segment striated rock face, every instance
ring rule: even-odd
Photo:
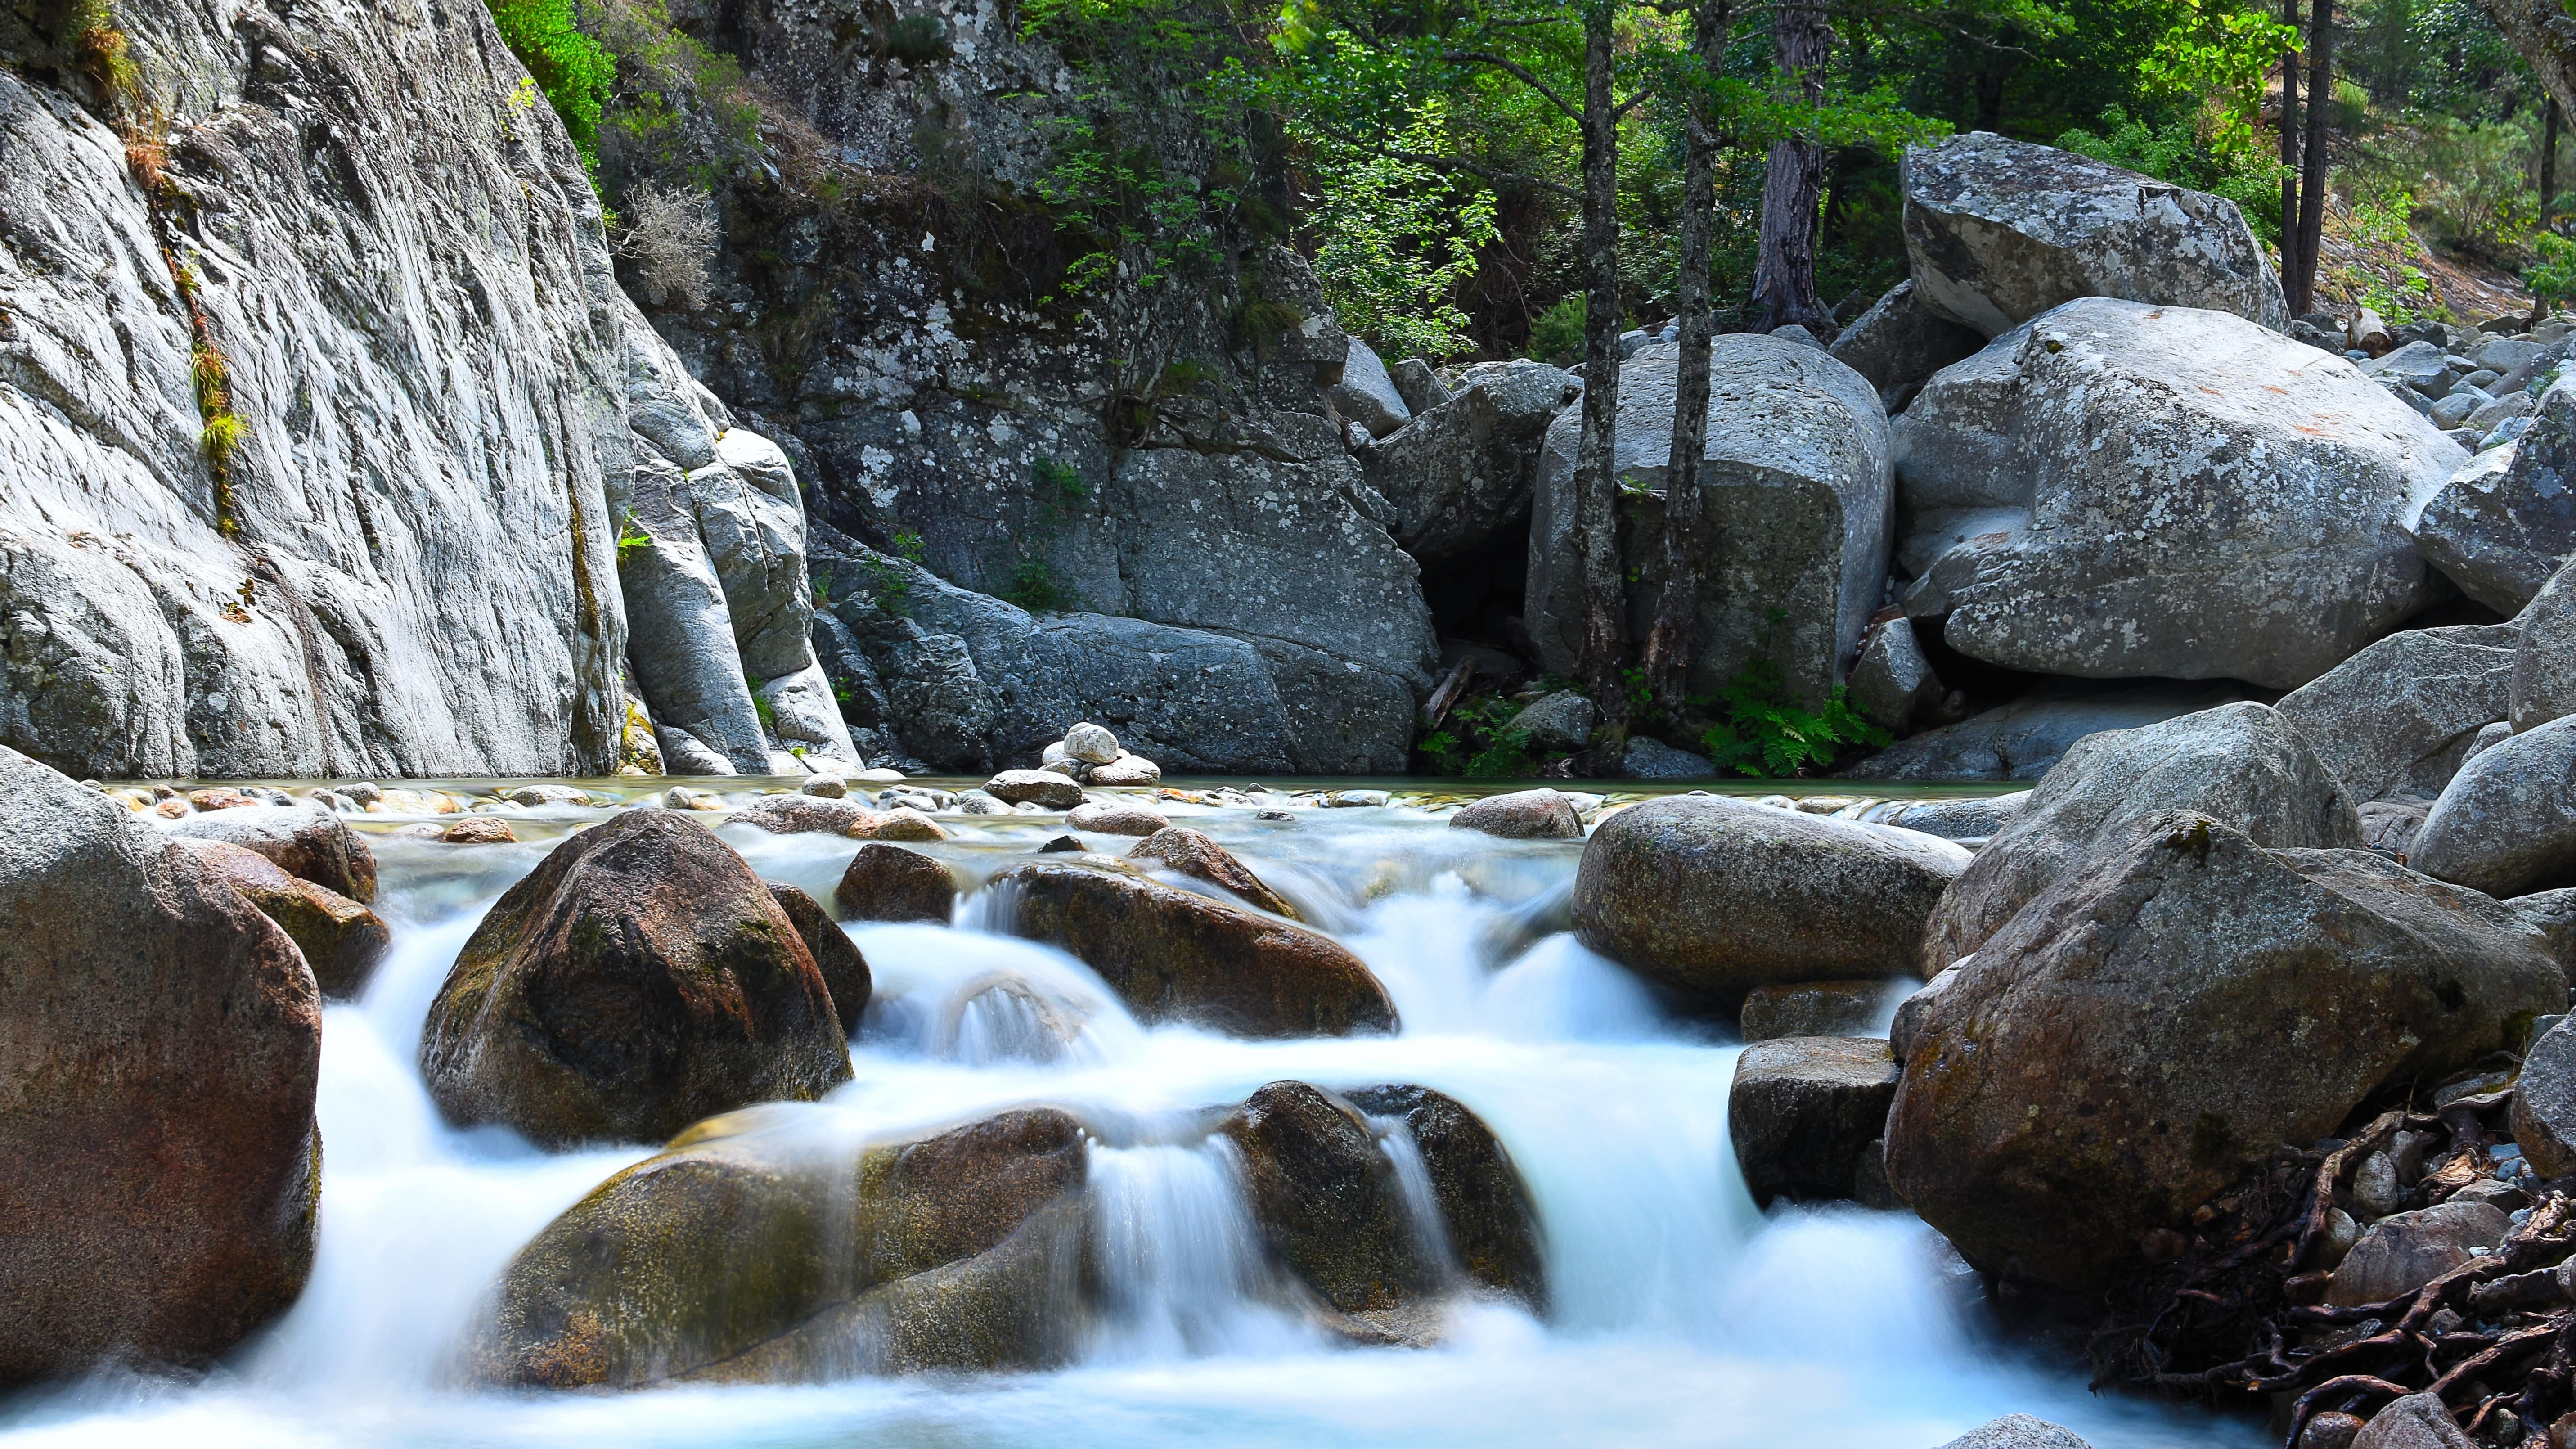
[[[672,458],[662,416],[688,410],[676,362],[617,290],[592,186],[550,109],[514,98],[526,78],[481,7],[304,6],[224,11],[145,0],[117,7],[150,106],[169,115],[161,189],[146,195],[109,120],[124,110],[76,78],[57,39],[2,23],[0,212],[14,219],[0,262],[9,323],[0,340],[0,613],[12,621],[0,664],[0,739],[82,774],[260,776],[604,773],[616,764],[627,711],[619,670],[678,651],[722,659],[731,682],[797,673],[735,656],[726,577],[711,609],[654,611],[631,642],[615,543],[638,469]],[[767,749],[712,727],[719,759],[767,770]],[[240,438],[217,464],[203,402],[229,409]],[[772,549],[773,595],[802,599],[801,560]],[[780,704],[780,716],[830,733],[829,713]],[[220,366],[223,397],[199,398],[194,373]]]
[[[1899,557],[1919,575],[1903,602],[1917,619],[1946,616],[1941,638],[1960,653],[2013,668],[2092,678],[2238,679],[2281,689],[2306,684],[2436,597],[2437,584],[2407,532],[2408,515],[2466,459],[2456,444],[2349,365],[2227,313],[2089,297],[2056,308],[1936,376],[1894,427],[1901,500],[1910,524]]]
[[[312,974],[289,936],[231,888],[200,854],[160,837],[113,802],[8,748],[0,748],[0,1062],[0,1294],[0,1385],[77,1376],[110,1357],[200,1365],[292,1305],[311,1268],[320,1184],[320,1139],[314,1113],[321,1044],[321,1004]]]
[[[1693,691],[1714,693],[1755,657],[1777,661],[1794,691],[1817,700],[1842,679],[1884,587],[1892,503],[1887,420],[1874,388],[1856,372],[1819,350],[1756,334],[1726,334],[1714,339],[1707,439],[1699,481],[1708,540],[1701,560],[1705,588],[1689,677]],[[1646,637],[1663,560],[1661,495],[1672,427],[1679,344],[1654,344],[1640,351],[1621,368],[1615,466],[1621,478],[1644,494],[1626,494],[1619,509],[1622,559],[1639,580],[1629,636]],[[1537,475],[1527,581],[1527,622],[1543,670],[1572,676],[1580,646],[1580,568],[1573,542],[1573,472],[1580,410],[1568,410],[1549,428]]]
[[[1904,227],[1913,280],[1929,310],[1991,337],[2075,297],[2102,297],[2229,311],[2276,331],[2290,321],[2279,280],[2234,203],[2053,148],[1975,131],[1908,150],[1903,165]]]

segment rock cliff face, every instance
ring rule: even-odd
[[[300,3],[273,9],[204,0],[133,0],[114,9],[136,72],[131,86],[83,72],[68,7],[22,2],[0,16],[0,446],[0,740],[75,773],[107,776],[599,773],[614,766],[627,709],[620,678],[630,640],[616,541],[640,471],[680,462],[702,494],[740,490],[738,472],[671,452],[674,431],[723,429],[616,286],[597,201],[574,149],[479,5]],[[721,604],[741,589],[718,565],[715,609],[657,616],[638,650],[717,656],[752,727],[729,761],[769,767],[742,664],[765,686],[812,669],[801,616],[740,627]],[[794,587],[763,579],[755,591],[804,599],[801,557],[770,551]],[[783,474],[783,460],[737,436],[729,449]],[[794,648],[737,651],[782,632]],[[777,510],[802,515],[790,483]]]

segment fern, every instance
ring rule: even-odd
[[[1715,697],[1725,717],[1700,736],[1706,751],[1717,767],[1756,777],[1784,778],[1831,766],[1845,748],[1864,745],[1880,748],[1892,742],[1892,734],[1875,726],[1850,708],[1845,687],[1837,685],[1817,712],[1806,710],[1790,691],[1782,668],[1769,658],[1750,661]]]

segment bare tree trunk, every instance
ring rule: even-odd
[[[2551,225],[2556,185],[2556,157],[2563,113],[2559,103],[2553,98],[2547,103],[2542,151],[2539,172],[2539,189],[2542,225]]]
[[[2327,188],[2328,139],[2330,135],[2332,86],[2333,0],[2313,0],[2311,11],[2305,149],[2299,219],[2297,269],[2289,287],[2288,306],[2294,316],[2312,312]]]
[[[2557,0],[2480,0],[2481,7],[2512,47],[2522,57],[2563,112],[2576,113],[2576,17],[2571,17]]]
[[[1616,521],[1615,437],[1623,312],[1617,251],[1616,116],[1612,92],[1613,54],[1612,7],[1608,0],[1588,0],[1585,9],[1585,92],[1582,110],[1582,249],[1586,276],[1585,381],[1575,472],[1574,539],[1581,562],[1584,631],[1578,670],[1608,720],[1613,743],[1621,733],[1626,712],[1618,673],[1624,657],[1624,583]]]
[[[1823,158],[1822,146],[1809,138],[1792,138],[1774,142],[1769,151],[1760,225],[1759,249],[1752,298],[1758,310],[1754,330],[1765,332],[1794,322],[1829,340],[1837,330],[1815,290],[1814,265]],[[1784,97],[1813,104],[1820,100],[1831,35],[1821,9],[1805,4],[1784,4],[1777,10],[1774,28],[1775,65],[1783,80]]]
[[[2303,56],[2295,49],[2284,57],[2281,65],[2280,158],[2284,169],[2281,182],[2281,276],[2286,287],[2298,273],[2299,181],[2300,74]],[[2300,18],[2300,0],[2282,0],[2282,23],[2296,32]]]
[[[1678,240],[1676,301],[1679,353],[1675,391],[1676,408],[1666,471],[1663,538],[1664,578],[1656,616],[1646,645],[1644,667],[1652,701],[1668,721],[1682,719],[1702,584],[1699,568],[1702,499],[1697,476],[1705,444],[1713,323],[1708,275],[1714,218],[1714,172],[1719,146],[1711,100],[1696,84],[1686,98],[1682,214]],[[1703,0],[1694,7],[1694,83],[1715,76],[1721,63],[1732,19],[1728,0]]]

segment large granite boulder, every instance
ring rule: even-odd
[[[1842,678],[1885,585],[1892,487],[1887,420],[1875,390],[1861,375],[1817,349],[1758,334],[1726,334],[1713,339],[1707,440],[1698,477],[1705,530],[1700,566],[1704,589],[1689,677],[1693,692],[1714,693],[1757,657],[1776,662],[1797,694],[1818,701]],[[1673,420],[1679,344],[1653,344],[1621,367],[1614,465],[1624,488],[1618,511],[1622,565],[1636,578],[1631,637],[1645,637],[1664,566],[1661,491]],[[1570,409],[1547,432],[1534,495],[1525,616],[1543,670],[1571,676],[1581,645],[1582,586],[1573,536],[1573,469],[1581,418]]]
[[[1843,778],[1918,782],[1982,782],[2035,781],[2047,774],[2079,740],[2098,733],[2136,728],[2238,701],[2244,691],[2231,685],[2146,681],[2110,684],[2053,679],[2040,682],[2012,701],[1957,723],[1917,733],[1836,773]]]
[[[2070,299],[2098,296],[2230,312],[2269,328],[2284,328],[2290,320],[2281,285],[2235,203],[2061,150],[1981,132],[1971,132],[1908,148],[1902,167],[1903,219],[1911,276],[1927,309],[1991,338]]]
[[[1966,849],[1934,836],[1783,810],[1721,796],[1680,796],[1630,807],[1598,825],[1585,847],[1575,886],[1572,925],[1581,942],[1700,1007],[1732,1012],[1753,987],[1776,983],[1913,975],[1918,968],[1926,920],[1972,858]]]
[[[289,934],[325,996],[344,1000],[356,997],[369,981],[391,942],[390,928],[371,908],[318,884],[286,872],[264,855],[218,840],[180,837],[177,843],[195,853],[212,876],[223,881]]]
[[[1441,1265],[1424,1252],[1425,1236],[1411,1218],[1398,1172],[1358,1108],[1347,1100],[1302,1082],[1282,1081],[1259,1088],[1217,1128],[1239,1153],[1249,1205],[1269,1249],[1324,1300],[1345,1313],[1392,1309],[1441,1287]]]
[[[1395,1030],[1396,1012],[1384,988],[1357,957],[1321,933],[1133,875],[1083,864],[1043,861],[1012,866],[992,876],[985,888],[996,896],[995,924],[1019,936],[1062,947],[1096,971],[1139,1020],[1149,1024],[1175,1019],[1249,1037],[1327,1036]]]
[[[168,828],[176,835],[224,842],[259,853],[288,873],[363,904],[374,902],[378,875],[373,854],[363,837],[330,811],[296,806],[252,805],[185,816]]]
[[[0,1161],[0,1385],[78,1376],[111,1359],[199,1365],[230,1348],[296,1301],[312,1264],[320,1182],[316,1104],[322,1015],[316,983],[293,942],[197,853],[162,838],[109,798],[0,746]]]
[[[2520,610],[2552,576],[2576,559],[2576,371],[2562,375],[2546,389],[2527,430],[2515,441],[2484,451],[2429,497],[2408,524],[2426,557],[2469,596],[2505,615]]]
[[[1441,1220],[1441,1235],[1457,1268],[1476,1284],[1519,1297],[1534,1310],[1545,1310],[1548,1298],[1541,1236],[1529,1192],[1503,1145],[1473,1111],[1445,1093],[1416,1085],[1402,1084],[1364,1088],[1346,1094],[1346,1099],[1376,1122],[1398,1123],[1422,1161]]]
[[[2277,710],[2304,737],[2357,803],[2396,793],[2436,796],[2448,782],[2480,730],[2509,712],[2520,630],[2510,624],[2403,631],[2385,638],[2278,701]]]
[[[1342,417],[1361,424],[1372,438],[1384,438],[1411,421],[1411,410],[1379,356],[1365,343],[1354,337],[1348,344],[1338,380],[1331,384],[1326,394]]]
[[[2512,681],[2509,719],[2516,730],[2530,730],[2576,711],[2576,563],[2571,563],[2556,573],[2516,618],[2519,636]]]
[[[2234,704],[2139,729],[2096,734],[2078,742],[2038,784],[2027,805],[1988,842],[1941,900],[1925,933],[1923,966],[1928,975],[1970,954],[2051,883],[2098,853],[2102,841],[2137,819],[2177,810],[2194,810],[2269,847],[2359,848],[2365,843],[2354,802],[2304,738],[2277,711],[2251,702]]]
[[[1874,386],[1891,414],[1901,409],[1925,380],[1944,367],[1977,353],[1987,336],[1928,308],[1912,279],[1899,283],[1838,334],[1828,351]]]
[[[826,983],[807,944],[769,890],[729,846],[678,812],[638,808],[571,836],[498,900],[464,946],[430,1008],[421,1046],[422,1072],[443,1115],[456,1124],[500,1123],[544,1144],[664,1140],[699,1118],[764,1101],[811,1100],[852,1076],[844,1037]]]
[[[744,1121],[706,1123],[662,1153],[612,1176],[523,1247],[504,1273],[475,1364],[483,1381],[522,1388],[623,1388],[667,1380],[798,1382],[893,1370],[1039,1368],[1060,1359],[1082,1308],[1076,1263],[1086,1231],[1087,1142],[1079,1123],[1052,1108],[1012,1110],[922,1141],[870,1147],[849,1160]]]
[[[1524,359],[1469,366],[1453,396],[1419,412],[1400,431],[1354,453],[1365,479],[1392,509],[1391,527],[1398,543],[1419,560],[1434,564],[1471,553],[1514,524],[1530,504],[1540,444],[1553,419],[1580,395],[1580,382],[1559,368]]]
[[[1937,374],[1893,428],[1908,534],[1899,556],[1918,575],[1903,603],[1915,618],[1946,617],[1941,637],[1958,652],[2005,667],[2090,678],[2236,679],[2285,690],[2309,682],[2436,597],[2438,586],[2406,529],[2411,511],[2467,459],[2459,447],[2353,367],[2229,313],[2093,297],[2068,302],[1999,337],[1975,357]]]
[[[1774,1038],[1748,1045],[1739,1057],[1729,1092],[1727,1114],[1729,1136],[1745,1183],[1758,1205],[1768,1207],[1775,1197],[1827,1201],[1851,1198],[1864,1154],[1883,1136],[1898,1080],[1898,1068],[1884,1039],[1827,1036]]]
[[[2435,803],[2414,840],[2409,860],[2428,874],[2503,898],[2576,883],[2576,716],[2567,716],[2525,733],[2514,734],[2469,759]]]
[[[1887,1133],[1886,1176],[1898,1194],[1981,1268],[2075,1289],[2094,1288],[2136,1257],[2145,1234],[2180,1223],[2282,1142],[2312,1142],[2389,1081],[2431,1078],[2514,1045],[2534,1017],[2563,1005],[2565,982],[2528,927],[2502,905],[2357,850],[2267,850],[2227,824],[2185,810],[2128,821],[1998,930],[1928,1003],[1912,1033]]]

